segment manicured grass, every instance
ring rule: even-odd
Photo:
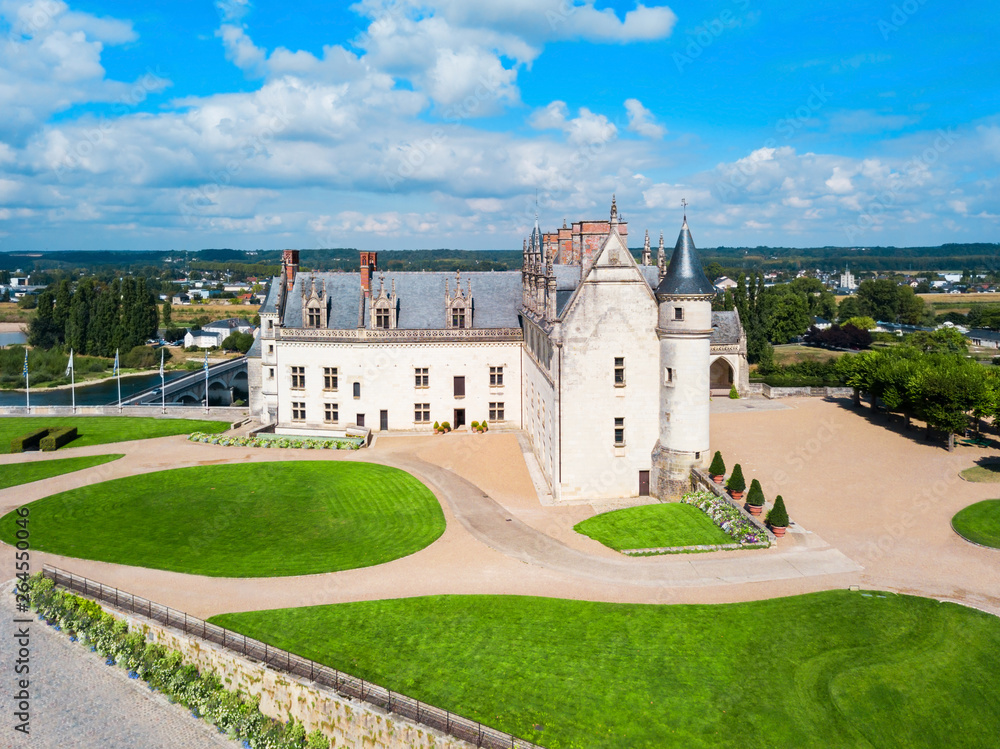
[[[220,615],[211,621],[554,749],[658,749],[662,747],[995,747],[1000,731],[1000,620],[983,612],[916,597],[835,591],[780,599],[727,605],[627,605],[538,598],[491,596],[442,596]]]
[[[956,514],[952,520],[952,526],[963,537],[978,544],[995,548],[1000,548],[1000,499],[991,499],[978,502],[965,508]]]
[[[575,530],[615,550],[725,544],[734,543],[734,539],[722,530],[702,511],[691,505],[675,503],[644,505],[603,513],[576,524]]]
[[[59,417],[37,416],[33,417],[0,417],[0,454],[10,453],[10,443],[13,438],[46,427],[77,427],[79,436],[65,447],[77,447],[135,440],[189,433],[196,431],[220,433],[229,429],[229,422],[186,419],[160,419],[149,417],[106,417],[102,416],[84,417]]]
[[[10,464],[0,467],[0,489],[28,483],[80,470],[110,462],[122,458],[123,454],[110,454],[108,455],[86,456],[16,464]]]
[[[979,461],[979,464],[970,468],[963,470],[960,475],[966,480],[974,482],[1000,483],[1000,461],[987,459]]]
[[[419,551],[439,537],[446,527],[443,513],[433,494],[413,476],[395,468],[371,464],[335,461],[291,461],[183,468],[118,479],[61,493],[30,503],[32,549],[88,559],[213,576],[232,577],[264,577],[319,573],[380,564]],[[15,530],[13,512],[0,520],[0,539],[10,544]]]

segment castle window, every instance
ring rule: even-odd
[[[674,373],[672,368],[666,367],[664,370],[664,385],[673,385],[674,381]]]
[[[464,329],[466,327],[465,308],[463,307],[454,307],[452,310],[452,328]]]
[[[615,417],[614,422],[614,443],[615,447],[622,447],[625,445],[624,424],[624,417]]]
[[[304,402],[292,402],[292,422],[301,422],[305,421],[306,415]]]
[[[291,369],[291,389],[301,390],[305,388],[305,366],[293,366]]]
[[[683,307],[674,307],[674,321],[684,321],[684,311]]]
[[[319,328],[321,324],[321,317],[319,308],[315,307],[309,307],[307,311],[307,326],[311,328]]]
[[[268,373],[269,371],[269,379],[273,379],[275,374],[275,369],[273,368],[269,368]]]
[[[361,382],[353,382],[353,396],[356,400],[361,397]]]
[[[338,368],[324,367],[324,391],[336,391],[338,388]]]
[[[337,423],[339,420],[339,407],[337,403],[324,403],[324,421],[327,423]]]
[[[501,421],[505,420],[504,411],[504,402],[489,402],[489,419],[492,421]]]
[[[356,414],[356,425],[359,427],[365,427],[365,414]]]
[[[376,328],[383,329],[390,329],[390,309],[380,308],[376,310]]]
[[[503,386],[503,366],[490,366],[490,387],[499,387]]]
[[[614,383],[615,387],[625,387],[625,370],[624,357],[614,357]]]
[[[414,368],[415,388],[429,388],[429,368]]]
[[[414,407],[414,422],[430,422],[430,403],[416,403]]]
[[[273,355],[274,353],[274,345],[269,343],[268,350],[269,355]]]

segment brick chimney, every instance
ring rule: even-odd
[[[286,287],[286,292],[291,292],[299,266],[299,250],[285,249],[282,255],[282,268],[285,279]]]
[[[377,271],[377,252],[360,252],[360,265],[361,287],[363,293],[365,297],[369,297],[371,293],[371,282],[373,274]]]

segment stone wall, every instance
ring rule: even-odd
[[[250,415],[247,407],[224,406],[210,407],[207,412],[203,406],[168,406],[164,414],[160,405],[140,406],[123,406],[121,410],[116,406],[77,406],[75,412],[71,406],[39,406],[31,405],[30,416],[112,416],[153,417],[167,419],[190,419],[239,421]],[[22,416],[29,415],[25,407],[0,406],[0,416]]]
[[[144,617],[106,608],[108,612],[127,621],[131,630],[145,631],[147,639],[180,652],[185,663],[213,671],[220,679],[224,687],[260,697],[260,710],[267,715],[284,723],[290,716],[303,723],[308,733],[318,729],[331,738],[336,749],[464,749],[473,745],[379,709],[366,703],[345,698],[326,688],[278,671],[234,653],[215,644],[184,633]]]
[[[765,383],[760,383],[763,395],[770,399],[775,399],[789,397],[852,397],[854,390],[850,387],[773,387]]]

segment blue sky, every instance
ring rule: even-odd
[[[533,221],[536,190],[542,227],[607,215],[612,193],[635,234],[676,233],[683,196],[698,245],[896,246],[997,240],[1000,219],[1000,48],[988,36],[999,15],[993,4],[924,1],[775,3],[741,0],[639,4],[549,0],[364,0],[352,5],[304,1],[291,5],[248,0],[123,1],[0,0],[0,249],[195,249],[206,247],[516,248]]]

